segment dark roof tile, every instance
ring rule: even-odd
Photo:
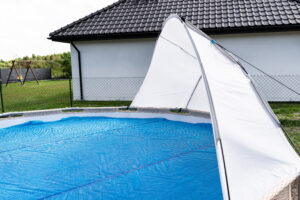
[[[148,35],[149,36],[157,35],[161,29],[163,21],[172,13],[173,13],[185,18],[196,26],[207,32],[213,32],[218,33],[240,31],[248,31],[250,26],[252,30],[261,30],[266,29],[271,30],[279,30],[281,26],[286,29],[291,28],[300,28],[300,0],[119,0],[119,1],[107,7],[93,13],[66,26],[56,31],[50,33],[50,39],[61,41],[68,41],[80,39],[100,39],[116,35],[120,38],[130,36],[135,37]]]

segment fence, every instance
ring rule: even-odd
[[[98,78],[95,77],[91,78],[83,78],[82,81],[83,82],[82,87],[83,99],[89,101],[110,101],[114,100],[131,101],[133,100],[135,96],[143,82],[144,77],[98,77]],[[80,93],[80,85],[79,78],[73,78],[74,98],[76,100],[80,100],[81,96]]]
[[[267,101],[272,102],[300,102],[300,96],[296,93],[300,93],[300,75],[273,75],[272,78],[269,77],[265,75],[252,75],[252,77],[256,83],[258,87],[265,97]]]
[[[84,100],[91,101],[100,101],[123,100],[129,101],[133,100],[141,85],[143,83],[144,77],[100,77],[98,78],[95,77],[91,78],[82,78],[82,88],[80,91],[80,83],[79,78],[73,78],[74,100],[81,100],[81,92]],[[273,75],[272,77],[262,74],[257,73],[251,75],[261,92],[265,97],[267,101],[272,102],[300,102],[300,95],[296,94],[300,92],[300,75]]]
[[[35,82],[26,82],[23,87],[20,82],[13,83],[9,83],[7,87],[3,84],[0,84],[1,102],[1,112],[15,112],[31,110],[35,110],[70,107],[75,106],[85,107],[114,106],[128,106],[138,91],[143,81],[144,77],[103,77],[97,78],[84,78],[82,81],[82,88],[80,89],[79,78],[60,80],[54,80],[42,81],[38,84]],[[277,80],[285,84],[284,86],[268,76],[262,75],[251,75],[268,101],[300,102],[300,96],[291,90],[300,92],[300,75],[292,75],[272,76]],[[286,89],[287,87],[291,88],[293,90]],[[81,91],[82,95],[83,99],[81,99]]]
[[[51,79],[51,68],[34,68],[34,72],[38,80],[47,80]],[[0,69],[0,79],[2,79],[2,82],[5,83],[6,83],[10,73],[11,69]],[[12,82],[17,80],[17,74],[14,69],[11,74],[10,81]],[[35,80],[35,79],[31,71],[29,71],[28,75],[27,73],[26,81]],[[27,69],[22,68],[24,69],[18,69],[18,71],[23,78],[25,76]]]
[[[84,99],[80,100],[80,91],[78,87],[79,80],[75,78],[73,83],[73,79],[46,80],[39,81],[39,85],[36,81],[26,81],[24,85],[22,86],[21,82],[9,83],[6,88],[5,83],[0,80],[1,108],[1,112],[17,112],[33,110],[37,110],[72,107],[92,107],[115,106],[128,106],[131,102],[124,100],[129,100],[134,97],[142,80],[134,81],[127,80],[123,78],[119,79],[115,78],[114,80],[119,80],[119,84],[120,88],[114,87],[112,79],[109,83],[108,79],[85,79],[84,85]],[[109,99],[100,97],[98,99],[96,93],[107,96],[114,97]],[[118,98],[118,94],[122,94],[124,98]],[[74,95],[73,94],[73,87],[75,88]],[[134,92],[131,90],[135,88]],[[96,82],[100,80],[100,82]],[[111,100],[113,101],[106,101]]]

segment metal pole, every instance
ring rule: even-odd
[[[69,77],[69,87],[70,101],[70,106],[73,107],[72,94],[72,77]]]
[[[0,78],[0,89],[1,103],[2,113],[6,112],[4,110],[3,96],[2,91],[2,81]]]
[[[220,144],[221,156],[225,178],[226,183],[227,193],[228,200],[231,200],[229,184],[227,170],[222,141],[222,140],[220,136],[217,118],[216,119],[216,114],[211,92],[203,65],[198,51],[194,41],[193,40],[190,31],[188,30],[188,26],[194,29],[193,25],[188,24],[190,23],[185,23],[183,22],[187,34],[194,49],[195,54],[196,54],[199,65],[202,72],[202,75],[206,90],[210,106],[211,116],[213,128],[214,135],[216,148],[218,147],[218,143]],[[218,159],[218,163],[220,158],[219,157],[217,153]]]

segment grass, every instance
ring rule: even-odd
[[[75,101],[73,104],[74,107],[108,107],[125,106],[129,106],[131,102],[132,101]]]
[[[286,130],[300,152],[300,103],[270,103],[271,106],[274,112],[277,116],[283,126]]]
[[[10,83],[7,88],[3,84],[3,93],[5,109],[6,112],[18,111],[37,110],[44,109],[61,108],[70,107],[69,84],[68,80],[56,80],[54,81],[40,81],[40,84],[38,85],[34,82],[26,82],[24,86],[21,86],[20,83]],[[273,110],[287,131],[299,150],[300,150],[300,103],[270,103]],[[76,101],[72,103],[74,107],[99,107],[122,106],[126,106],[130,105],[130,101]]]
[[[65,107],[69,106],[69,88],[67,80],[59,80],[57,81],[40,81],[39,85],[35,82],[26,82],[24,86],[21,86],[20,83],[11,83],[6,87],[4,84],[2,87],[3,90],[4,106],[6,112],[19,111],[35,110],[42,109],[47,109]]]
[[[61,108],[70,107],[69,82],[68,80],[57,80],[53,81],[40,81],[39,85],[35,82],[26,82],[24,86],[21,86],[20,83],[10,83],[6,88],[4,84],[2,87],[3,91],[4,104],[5,112],[21,111],[36,110],[46,109]],[[121,106],[127,106],[131,103],[128,101],[96,101],[98,102],[90,101],[73,101],[73,107],[98,107]]]

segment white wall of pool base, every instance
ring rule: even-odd
[[[81,52],[83,85],[83,94],[84,100],[132,100],[140,87],[147,72],[152,56],[156,40],[155,37],[150,39],[107,40],[105,41],[89,41],[75,42],[75,44]],[[296,90],[300,91],[300,56],[298,55],[300,51],[300,31],[289,32],[236,34],[218,35],[212,35],[213,38],[229,50],[231,50],[276,78],[292,87]],[[299,97],[291,92],[286,92],[284,87],[278,85],[258,72],[245,65],[249,71],[257,80],[260,87],[266,94],[269,101],[300,101]],[[76,50],[71,46],[74,99],[80,100],[79,72],[78,67],[78,59]]]

